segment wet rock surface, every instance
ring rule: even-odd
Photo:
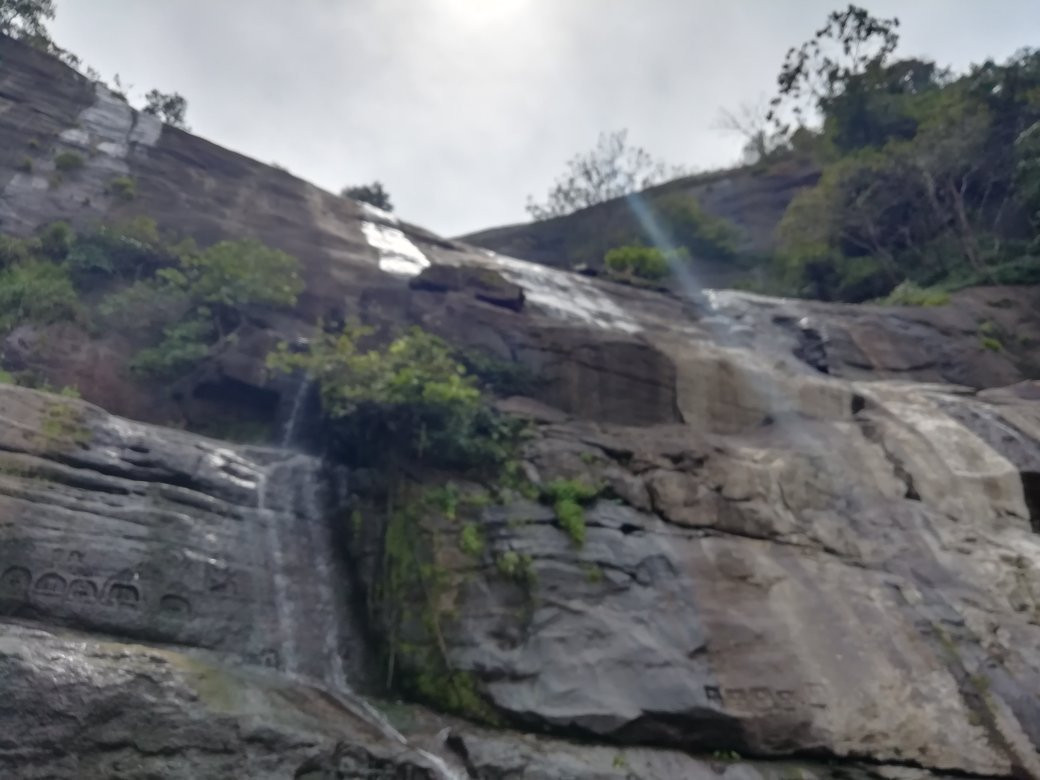
[[[357,630],[350,626],[348,581],[337,568],[328,518],[335,510],[334,481],[314,459],[281,451],[227,447],[220,442],[113,418],[78,400],[0,385],[0,614],[99,631],[110,635],[217,650],[237,659],[336,684],[344,679],[344,663],[360,670],[365,662]]]

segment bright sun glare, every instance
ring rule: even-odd
[[[524,9],[531,5],[531,0],[439,0],[439,5],[445,9],[446,14],[452,17],[453,22],[472,29],[484,29],[496,27],[511,22],[523,13]]]

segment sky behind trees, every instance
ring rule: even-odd
[[[385,184],[401,217],[448,235],[524,220],[527,195],[541,199],[570,156],[593,147],[600,132],[629,128],[629,140],[670,163],[701,170],[733,164],[739,157],[741,138],[716,129],[720,109],[769,98],[786,49],[807,39],[841,3],[831,0],[709,2],[705,0],[308,0],[292,4],[274,0],[180,0],[169,2],[119,0],[59,1],[52,36],[109,79],[118,72],[138,107],[149,88],[180,92],[189,100],[188,121],[196,134],[263,161],[276,163],[330,191],[378,179]],[[1023,45],[1036,44],[1040,7],[1036,0],[929,0],[862,2],[875,15],[901,17],[901,55],[925,55],[958,70],[990,56],[1002,61]]]

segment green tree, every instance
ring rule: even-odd
[[[810,124],[814,112],[823,111],[827,105],[840,97],[864,75],[881,70],[898,45],[898,18],[882,19],[873,16],[863,8],[850,4],[845,10],[832,12],[825,23],[810,40],[788,51],[777,80],[778,92],[771,102],[768,117],[780,134],[788,135],[794,127]]]
[[[414,327],[381,348],[373,346],[373,329],[349,324],[340,333],[320,333],[305,352],[292,351],[284,343],[269,359],[269,366],[280,371],[303,371],[318,383],[325,413],[331,421],[332,445],[350,462],[394,464],[409,460],[449,466],[495,465],[504,458],[513,434],[510,427],[483,402],[475,378],[468,374],[444,340]]]
[[[544,203],[537,203],[530,196],[525,210],[537,221],[564,215],[615,198],[642,190],[671,178],[683,175],[683,169],[669,166],[654,158],[644,149],[627,145],[627,130],[600,135],[596,147],[589,152],[577,155],[568,161],[566,171],[551,187]]]
[[[223,241],[199,252],[189,246],[181,250],[177,267],[160,270],[158,275],[164,282],[185,293],[195,306],[212,314],[217,331],[224,336],[239,325],[247,308],[257,306],[284,308],[293,306],[304,286],[298,274],[299,264],[294,257],[250,239],[235,241]]]
[[[393,212],[393,207],[389,195],[381,182],[376,181],[369,184],[361,185],[344,188],[341,192],[341,196],[367,203],[384,211]]]
[[[185,120],[188,105],[186,99],[177,92],[168,93],[162,92],[154,88],[145,95],[146,103],[143,112],[158,117],[166,124],[186,131],[190,129]]]
[[[45,23],[55,17],[55,6],[53,0],[0,0],[0,33],[48,48],[52,43]]]
[[[78,297],[68,274],[63,267],[57,264],[38,260],[32,260],[8,267],[0,272],[0,333],[6,333],[18,325],[27,322],[46,324],[74,317],[78,309]]]

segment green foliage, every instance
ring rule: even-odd
[[[778,92],[771,102],[771,110],[768,117],[782,134],[788,134],[793,126],[802,126],[808,122],[813,111],[820,110],[855,90],[855,86],[863,75],[881,69],[898,45],[898,19],[881,19],[871,16],[865,9],[850,4],[846,10],[832,12],[823,27],[817,30],[813,38],[798,47],[792,47],[788,52],[778,77]]]
[[[622,277],[634,277],[655,281],[665,278],[670,272],[670,262],[688,264],[690,255],[684,250],[672,250],[667,253],[659,249],[639,246],[625,246],[608,251],[603,261],[610,272]]]
[[[109,184],[106,190],[108,194],[117,200],[127,202],[134,200],[136,197],[136,182],[133,178],[126,176],[121,176],[113,179]]]
[[[132,371],[155,378],[171,378],[183,374],[196,366],[208,357],[216,334],[212,320],[207,318],[205,310],[200,310],[198,318],[191,318],[168,326],[164,329],[162,340],[155,346],[140,350],[131,360],[130,367]]]
[[[35,45],[42,46],[51,42],[46,27],[46,20],[54,19],[55,13],[54,0],[0,0],[0,33],[30,42]]]
[[[234,319],[245,306],[292,307],[304,286],[298,275],[298,261],[286,253],[267,247],[253,239],[236,241],[223,241],[200,252],[188,251],[180,254],[177,268],[162,269],[157,275],[167,283],[186,292],[196,304],[214,307],[222,321]]]
[[[530,394],[537,387],[537,380],[533,373],[524,365],[516,362],[498,359],[479,349],[468,349],[457,352],[457,358],[471,376],[488,392],[501,396]]]
[[[597,584],[603,581],[604,575],[603,569],[597,563],[587,563],[582,563],[582,567],[585,573],[586,581],[592,584]]]
[[[653,207],[675,245],[683,247],[696,259],[720,262],[727,262],[736,259],[739,233],[735,226],[726,220],[711,215],[704,211],[696,199],[681,193],[674,193],[654,198]]]
[[[187,100],[177,92],[165,93],[153,88],[145,96],[146,104],[143,110],[145,114],[150,114],[158,117],[166,124],[186,131],[190,129],[186,123],[185,118],[187,107]]]
[[[39,260],[30,260],[8,266],[0,272],[0,333],[8,332],[19,324],[25,322],[47,324],[74,317],[78,310],[78,297],[67,270],[58,264]]]
[[[583,546],[586,536],[586,526],[583,505],[592,501],[600,494],[601,488],[591,486],[581,481],[558,479],[543,487],[542,497],[551,503],[561,527],[578,547]]]
[[[499,464],[507,457],[517,436],[516,425],[493,411],[483,400],[476,383],[443,340],[418,328],[410,329],[383,348],[365,348],[362,344],[371,343],[372,329],[348,324],[339,334],[321,333],[311,344],[308,352],[292,353],[284,343],[269,357],[269,367],[284,371],[303,371],[319,383],[325,412],[333,422],[333,431],[345,458],[389,461],[414,460],[434,465],[463,467]]]
[[[31,242],[21,240],[8,236],[0,235],[0,268],[20,263],[24,263],[33,258],[35,253],[38,249],[38,245],[34,246]]]
[[[499,555],[496,561],[497,569],[502,575],[519,583],[527,585],[533,584],[536,579],[536,574],[533,568],[533,560],[530,555],[518,553],[510,550]]]
[[[17,384],[15,376],[9,372],[8,372],[0,368],[0,384],[4,384],[13,385]]]
[[[852,5],[847,11],[833,14],[814,40],[791,52],[779,79],[778,113],[789,110],[791,99],[822,115],[817,160],[824,164],[819,184],[800,193],[790,205],[779,227],[780,253],[767,291],[858,302],[893,294],[893,302],[916,302],[919,288],[953,289],[971,284],[1030,283],[1040,278],[1040,247],[1026,237],[1040,233],[1040,51],[1025,49],[1003,65],[988,61],[957,77],[922,59],[891,60],[897,43],[894,20],[878,20]],[[906,281],[914,286],[895,290]]]
[[[62,173],[70,173],[81,169],[85,164],[85,159],[81,154],[71,151],[63,151],[55,156],[54,161],[56,170]]]
[[[22,240],[0,236],[0,332],[7,332],[22,323],[48,324],[82,315],[77,288],[92,295],[109,290],[85,324],[94,329],[121,328],[143,346],[130,365],[136,373],[169,379],[195,366],[232,337],[254,306],[291,306],[302,287],[295,259],[252,241],[224,242],[200,251],[191,241],[173,245],[161,238],[154,220],[138,218],[126,222],[95,228],[78,235],[64,222],[50,223],[33,239]]]
[[[72,445],[83,446],[90,440],[90,433],[84,422],[83,415],[81,409],[66,402],[47,403],[41,424],[40,430],[50,446],[61,445],[65,446]]]
[[[878,302],[887,305],[918,306],[940,306],[947,305],[950,301],[950,294],[944,290],[932,288],[923,288],[908,280],[902,282],[887,296]]]
[[[485,545],[483,535],[479,527],[473,523],[465,523],[460,534],[459,545],[463,553],[475,558],[479,558],[483,552]]]
[[[75,239],[75,234],[67,222],[59,221],[50,224],[41,231],[39,237],[39,245],[40,251],[48,260],[61,261],[67,257]]]
[[[23,173],[30,173],[33,171],[34,165],[32,158],[24,155],[16,166],[16,170]]]
[[[388,212],[393,212],[393,206],[390,197],[380,181],[376,181],[369,184],[361,185],[344,188],[341,192],[341,196],[364,202]]]
[[[388,683],[395,683],[409,693],[439,709],[490,724],[499,723],[499,717],[481,694],[478,683],[471,674],[452,665],[446,651],[443,632],[445,624],[452,618],[445,606],[452,588],[456,585],[450,573],[437,566],[438,539],[436,534],[429,534],[420,521],[428,505],[440,503],[441,498],[427,492],[410,501],[397,492],[397,504],[389,516],[383,542],[382,567],[376,597],[386,630]]]
[[[644,148],[627,146],[627,130],[601,134],[595,148],[590,152],[577,155],[567,162],[567,169],[550,188],[545,203],[537,203],[529,196],[526,208],[533,219],[542,220],[560,216],[644,189],[666,180],[683,174],[682,169],[668,166],[654,159]]]

